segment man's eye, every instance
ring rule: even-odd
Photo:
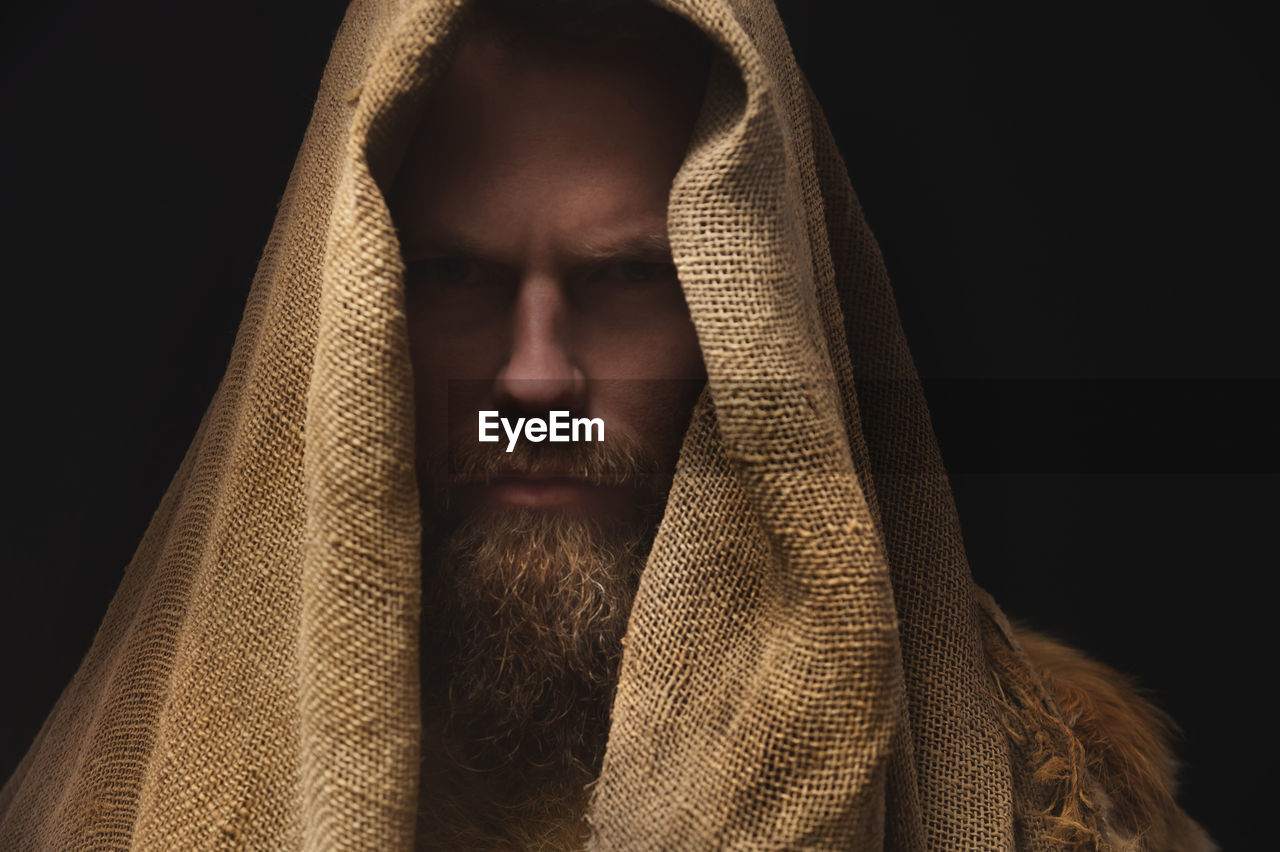
[[[409,275],[414,281],[428,284],[451,285],[460,285],[474,282],[479,276],[478,264],[465,258],[445,256],[415,261],[409,265]]]
[[[601,318],[607,318],[610,323],[631,326],[648,322],[657,316],[672,312],[681,313],[685,310],[683,294],[675,265],[669,261],[660,260],[617,260],[604,263],[570,285],[568,292],[571,301],[576,310]]]

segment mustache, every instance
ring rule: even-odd
[[[624,434],[614,433],[604,442],[539,443],[521,442],[510,452],[497,445],[480,443],[473,438],[452,440],[444,454],[429,462],[427,467],[436,483],[448,487],[489,484],[495,480],[517,477],[578,479],[593,485],[628,486],[646,484],[658,474],[660,467],[656,458],[639,442]]]

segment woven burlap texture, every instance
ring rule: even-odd
[[[1061,806],[1062,789],[1042,781],[1011,746],[989,660],[999,654],[1005,671],[1028,670],[997,615],[974,591],[945,474],[881,259],[820,112],[796,66],[782,26],[769,0],[667,0],[661,5],[696,24],[718,48],[694,140],[670,195],[669,238],[707,365],[708,385],[687,434],[672,492],[632,612],[604,767],[588,808],[594,849],[1047,849],[1036,814]],[[311,120],[252,289],[228,368],[187,455],[142,540],[88,655],[0,798],[0,844],[6,849],[408,849],[413,842],[420,723],[417,655],[420,582],[418,499],[414,476],[412,390],[399,249],[384,195],[425,95],[466,17],[463,3],[356,0],[339,32]],[[1088,789],[1073,789],[1075,812],[1088,812]]]

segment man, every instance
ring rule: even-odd
[[[1173,803],[1162,730],[1154,713],[1105,670],[1013,628],[970,580],[947,487],[877,251],[768,4],[671,4],[699,33],[643,7],[558,13],[426,3],[354,5],[342,30],[222,387],[129,570],[89,657],[0,799],[0,834],[10,846],[333,848],[568,846],[633,849],[770,848],[1206,848],[1204,839]],[[556,413],[601,426],[602,443],[551,443]]]
[[[661,513],[685,429],[705,374],[695,332],[666,241],[666,200],[688,144],[705,85],[707,50],[676,18],[641,9],[600,18],[580,13],[555,29],[542,17],[474,21],[447,74],[435,86],[391,196],[406,267],[406,300],[414,366],[419,482],[424,501],[426,608],[423,655],[425,702],[421,832],[444,848],[474,847],[477,824],[539,844],[537,833],[579,827],[585,787],[599,771],[630,602]],[[548,417],[557,410],[601,424],[588,442],[477,441],[478,415],[490,409],[509,422]]]

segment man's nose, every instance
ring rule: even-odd
[[[494,390],[495,402],[499,407],[542,413],[552,410],[580,410],[586,399],[586,378],[571,346],[568,307],[561,289],[554,280],[532,279],[521,283],[512,312],[510,350],[507,360],[495,378]]]

